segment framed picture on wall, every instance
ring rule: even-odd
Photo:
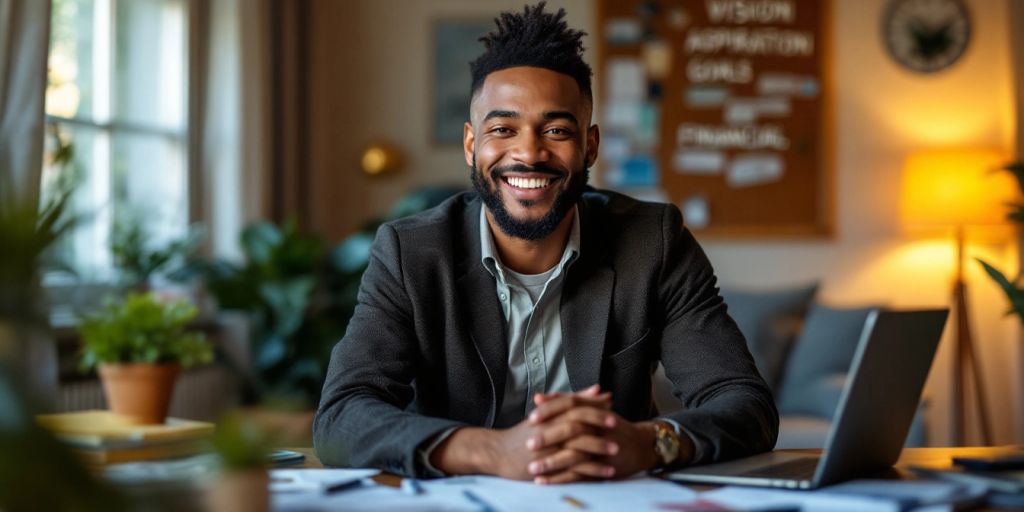
[[[479,38],[493,30],[493,21],[489,19],[464,20],[440,20],[435,22],[433,28],[433,112],[431,130],[432,142],[437,145],[458,145],[462,143],[463,126],[469,116],[469,110],[471,77],[468,63],[475,59],[483,52],[484,48]]]

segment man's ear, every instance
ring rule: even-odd
[[[473,128],[470,122],[466,122],[464,125],[463,144],[464,148],[464,157],[466,162],[469,167],[473,167],[473,161],[475,137],[473,132]]]
[[[592,167],[596,161],[598,154],[600,139],[600,133],[598,125],[594,124],[588,129],[587,138],[587,147],[585,157],[585,163],[587,168]]]

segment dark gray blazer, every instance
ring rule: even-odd
[[[463,193],[424,213],[385,224],[378,231],[358,296],[358,305],[344,338],[335,346],[313,427],[315,451],[324,464],[379,468],[398,474],[424,476],[426,471],[416,454],[419,445],[454,425],[492,426],[500,407],[507,373],[507,336],[494,281],[481,262],[479,228],[480,199],[473,193]],[[561,298],[561,319],[566,363],[573,391],[598,383],[612,394],[614,411],[632,422],[655,417],[650,378],[659,359],[686,409],[670,416],[693,435],[703,450],[702,462],[717,461],[772,450],[778,433],[778,415],[769,390],[757,371],[740,332],[727,313],[710,264],[673,205],[640,202],[620,194],[589,189],[579,204],[582,244],[580,258],[569,268]]]

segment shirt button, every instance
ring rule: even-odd
[[[499,296],[500,300],[503,301],[507,300],[507,295],[504,293],[500,293]]]
[[[538,357],[534,357],[532,360],[532,361],[534,365],[538,365],[540,364],[540,360]]]

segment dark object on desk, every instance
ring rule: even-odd
[[[305,455],[298,452],[287,450],[275,450],[269,454],[268,458],[272,467],[277,468],[288,467],[302,463],[305,459]]]
[[[856,476],[886,469],[897,461],[913,416],[948,314],[948,309],[914,311],[872,311],[867,318],[850,371],[851,377],[844,388],[823,456],[819,458],[786,453],[773,452],[722,463],[688,468],[668,474],[669,479],[685,482],[746,485],[810,489],[843,481]]]
[[[1015,453],[1001,456],[983,457],[953,457],[953,463],[970,470],[998,471],[1007,470],[1024,470],[1024,453]]]
[[[941,470],[914,466],[910,466],[910,470],[919,476],[976,485],[982,485],[994,492],[1017,494],[1024,494],[1024,479],[1001,473],[957,470]]]

